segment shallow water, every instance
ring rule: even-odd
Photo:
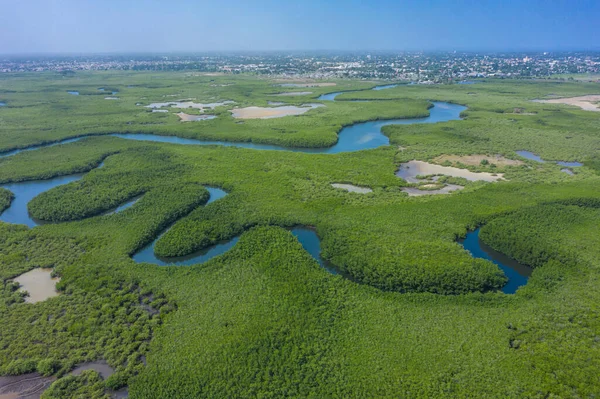
[[[520,156],[525,158],[531,160],[541,163],[545,163],[545,161],[540,157],[529,151],[521,150],[515,152]]]
[[[2,107],[6,106],[6,103],[2,102],[0,102],[0,107]]]
[[[399,85],[397,84],[392,84],[388,85],[383,85],[374,87],[372,90],[379,91],[379,90],[383,90],[397,87]]]
[[[569,175],[574,175],[574,172],[571,170],[567,168],[563,168],[562,170],[561,168],[561,172],[565,173]]]
[[[141,195],[133,198],[120,205],[112,210],[106,211],[108,212],[103,213],[103,216],[111,215],[114,214],[119,213],[129,208],[139,201],[141,197]]]
[[[483,242],[479,237],[480,227],[475,230],[468,232],[465,238],[458,241],[465,249],[469,251],[474,258],[479,258],[489,260],[500,267],[508,279],[507,284],[502,288],[502,292],[509,294],[515,293],[518,288],[526,284],[533,270],[529,267],[521,264],[515,260],[495,250]]]
[[[317,98],[317,100],[324,101],[334,101],[337,96],[344,93],[357,92],[362,91],[364,90],[356,90],[352,91],[336,92],[331,93],[327,93],[322,95]],[[373,87],[371,90],[377,91],[382,90],[393,88],[398,86],[398,84],[391,84],[389,85],[382,85]]]
[[[501,173],[494,176],[490,173],[482,172],[472,172],[466,169],[462,169],[454,167],[448,167],[429,163],[427,162],[414,160],[403,164],[402,165],[395,175],[411,183],[418,183],[423,180],[417,178],[417,176],[438,175],[444,175],[464,178],[470,181],[486,181],[490,182],[500,180],[503,176]]]
[[[192,115],[181,112],[176,114],[180,119],[183,122],[193,122],[209,120],[217,118],[217,116],[213,115]],[[153,110],[152,112],[163,111],[161,110]]]
[[[82,137],[77,137],[75,138],[70,138],[58,141],[53,143],[47,144],[43,144],[35,145],[21,149],[17,149],[0,153],[0,158],[14,155],[21,152],[36,150],[41,148],[52,147],[58,145],[70,143],[78,141],[82,139]]]
[[[76,174],[74,175],[62,176],[46,180],[27,181],[23,182],[2,184],[0,186],[11,191],[15,196],[9,208],[0,214],[0,220],[4,222],[16,224],[24,224],[31,228],[42,223],[44,223],[34,219],[30,216],[26,205],[36,196],[55,187],[73,182],[81,179],[85,174]]]
[[[170,265],[177,266],[186,266],[205,262],[227,251],[237,243],[239,236],[227,241],[219,243],[213,246],[191,254],[182,257],[160,258],[155,255],[154,250],[156,243],[170,227],[167,227],[154,241],[132,256],[133,260],[138,263],[150,263],[162,266],[166,266]],[[221,189],[207,186],[206,189],[210,192],[210,196],[205,206],[213,202],[226,196],[228,194]]]
[[[557,161],[556,163],[561,166],[570,167],[579,167],[583,166],[583,163],[577,162],[571,162]]]
[[[84,371],[89,370],[93,370],[99,373],[102,378],[106,379],[114,374],[114,369],[105,362],[101,361],[91,362],[84,363],[78,366],[69,373],[75,375],[80,375]]]
[[[56,290],[56,284],[61,280],[58,278],[51,278],[52,269],[46,269],[36,268],[13,279],[13,280],[21,285],[20,289],[29,293],[29,296],[25,297],[25,302],[30,303],[35,303],[43,301],[49,298],[58,296],[59,294]]]
[[[517,153],[517,154],[527,159],[535,161],[541,163],[549,162],[553,162],[557,164],[558,165],[568,167],[579,167],[583,166],[583,163],[578,162],[556,161],[547,161],[543,159],[539,156],[529,151],[521,150],[515,152]]]
[[[79,92],[77,91],[67,91],[68,94],[75,95],[79,95]]]
[[[335,188],[346,190],[346,191],[351,192],[363,194],[370,193],[373,191],[371,188],[366,187],[362,187],[349,184],[333,183],[330,185]]]

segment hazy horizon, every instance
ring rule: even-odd
[[[450,4],[442,0],[419,1],[398,1],[380,0],[365,4],[357,0],[322,2],[311,0],[298,3],[284,3],[271,0],[251,3],[235,0],[222,4],[182,0],[174,4],[154,0],[121,2],[110,0],[92,4],[73,0],[34,0],[19,2],[0,0],[3,12],[0,16],[0,54],[7,55],[141,54],[190,53],[325,52],[400,52],[404,51],[443,52],[525,52],[600,51],[596,26],[600,16],[600,2],[584,0],[576,3],[560,0],[522,2],[513,0],[503,2],[481,1],[455,1]]]

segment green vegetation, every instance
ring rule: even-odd
[[[2,188],[0,188],[0,212],[1,212],[8,208],[14,198],[14,197],[13,193],[6,189]]]
[[[44,395],[48,398],[79,396],[100,397],[127,384],[132,398],[247,397],[591,397],[598,392],[600,315],[596,306],[600,299],[598,150],[600,143],[599,114],[566,107],[528,102],[548,94],[579,95],[598,91],[598,85],[573,82],[493,81],[480,84],[424,87],[404,86],[393,89],[342,94],[339,98],[380,98],[370,103],[332,102],[298,117],[236,122],[225,108],[216,111],[221,117],[205,123],[180,123],[170,114],[151,113],[134,102],[170,101],[172,93],[204,103],[232,99],[240,105],[265,105],[273,88],[271,81],[245,76],[206,77],[183,73],[77,73],[74,77],[40,74],[1,77],[10,106],[2,108],[0,146],[6,149],[83,134],[131,131],[202,138],[316,146],[334,142],[338,128],[357,120],[426,114],[429,98],[469,105],[462,121],[424,125],[386,126],[392,145],[374,150],[332,155],[154,143],[94,136],[80,141],[0,158],[0,183],[23,181],[84,172],[82,180],[48,190],[29,203],[32,216],[57,222],[29,229],[0,223],[0,376],[35,371],[60,377]],[[449,195],[409,197],[400,190],[408,184],[394,175],[400,164],[414,159],[430,161],[441,155],[499,154],[517,160],[516,150],[530,150],[546,159],[585,161],[572,177],[560,171],[560,165],[525,160],[519,167],[479,163],[468,169],[503,174],[506,181],[490,183],[443,177],[440,182],[465,184],[465,189]],[[454,241],[479,224],[482,238],[493,247],[535,268],[529,283],[512,296],[499,292],[506,279],[493,263],[473,258]],[[156,253],[162,256],[185,255],[241,234],[240,241],[231,251],[206,263],[189,267],[161,267],[133,262],[129,257],[154,239],[169,226],[173,226],[157,241]],[[27,304],[11,279],[36,267],[53,267],[60,277],[60,296],[35,304]],[[333,275],[321,268],[284,227],[313,225],[322,241],[322,255],[345,274]],[[105,359],[117,372],[104,382],[94,371],[75,377],[65,375],[78,363]],[[310,102],[324,92],[372,87],[362,82],[341,83],[335,88],[311,88],[314,94],[301,99],[278,97],[277,101]],[[118,87],[121,101],[105,102],[101,96],[82,94],[99,87]],[[335,181],[373,188],[366,196],[332,188]],[[222,187],[229,195],[208,205],[207,186]],[[139,202],[121,213],[101,216],[105,212],[141,194]],[[0,189],[0,210],[10,204],[11,193]],[[79,90],[82,96],[68,96],[67,89]],[[57,118],[41,118],[51,108]]]

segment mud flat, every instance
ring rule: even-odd
[[[103,379],[107,379],[109,377],[114,374],[114,369],[105,362],[103,361],[99,361],[95,362],[90,362],[84,363],[78,366],[72,370],[70,374],[75,375],[80,375],[83,371],[92,370],[98,372]]]
[[[301,106],[294,106],[268,107],[257,107],[255,106],[243,108],[236,108],[230,111],[233,117],[240,119],[265,119],[285,117],[285,116],[300,115],[305,113],[312,109],[325,106],[321,104],[308,104]]]
[[[217,116],[213,115],[192,115],[181,112],[176,114],[180,119],[183,122],[192,122],[203,121],[217,118]]]
[[[538,99],[533,101],[538,103],[559,104],[570,105],[579,107],[584,110],[591,111],[600,112],[600,106],[594,103],[600,102],[600,95],[588,95],[584,96],[565,98],[557,98],[544,100]]]
[[[37,373],[30,373],[17,376],[10,376],[0,377],[0,399],[39,399],[44,391],[54,382],[55,378],[53,377],[44,377]]]
[[[437,165],[422,161],[413,160],[406,163],[402,164],[396,175],[411,183],[420,183],[424,179],[420,179],[416,176],[441,175],[464,178],[470,181],[486,181],[491,182],[499,180],[503,178],[503,174],[498,174],[494,175],[490,173],[482,172],[476,173],[465,169],[461,169],[454,167],[449,167]]]
[[[287,92],[275,94],[272,95],[276,96],[296,96],[307,95],[312,94],[312,92],[306,91],[302,92]]]
[[[482,161],[486,160],[490,164],[494,164],[498,166],[519,166],[524,164],[524,162],[517,160],[508,159],[503,156],[499,155],[494,155],[490,156],[482,154],[477,154],[475,155],[468,155],[464,156],[452,155],[443,155],[436,158],[433,160],[437,163],[442,163],[448,161],[454,164],[457,163],[461,163],[465,165],[474,166],[480,165]]]
[[[373,190],[367,187],[361,187],[349,184],[333,183],[330,185],[335,188],[346,190],[346,191],[356,193],[365,194],[373,192]]]
[[[158,103],[153,103],[145,106],[146,108],[157,109],[165,107],[170,107],[174,108],[187,109],[191,108],[200,110],[207,109],[213,109],[217,107],[235,103],[234,101],[229,100],[220,102],[212,103],[196,103],[192,101],[178,101]]]
[[[27,291],[30,295],[24,299],[26,303],[35,303],[43,301],[52,297],[58,296],[59,294],[56,290],[56,284],[61,280],[58,278],[51,278],[52,269],[46,269],[36,268],[13,279],[20,285],[21,290]]]

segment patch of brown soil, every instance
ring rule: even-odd
[[[508,159],[503,156],[499,155],[492,155],[492,156],[481,154],[476,154],[474,155],[461,156],[455,155],[443,155],[438,157],[434,159],[434,162],[441,164],[447,161],[451,162],[453,165],[459,163],[459,162],[465,165],[475,166],[480,165],[485,158],[490,164],[494,164],[498,166],[516,166],[523,165],[524,161]]]

